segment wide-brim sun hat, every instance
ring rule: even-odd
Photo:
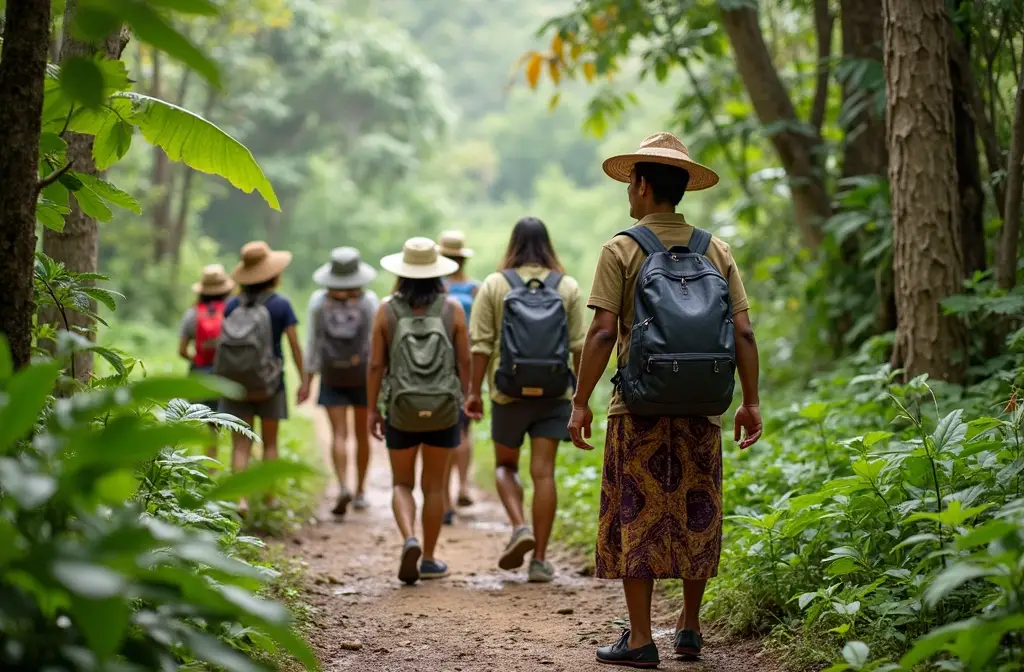
[[[630,182],[632,170],[635,164],[643,162],[664,164],[681,168],[688,172],[689,178],[686,191],[697,191],[715,186],[719,181],[719,175],[713,170],[692,160],[685,145],[672,134],[660,131],[646,138],[636,152],[614,156],[605,160],[602,167],[607,176],[621,182]]]
[[[200,281],[192,284],[192,291],[197,294],[214,296],[228,294],[235,288],[236,284],[234,280],[228,275],[223,265],[219,264],[211,264],[204,267],[202,273]]]
[[[237,283],[243,285],[251,285],[266,282],[280,275],[292,260],[292,252],[272,250],[265,241],[252,241],[243,246],[241,250],[241,262],[233,269],[232,276]]]
[[[465,236],[462,231],[453,230],[444,232],[441,234],[438,241],[441,254],[447,257],[467,259],[473,256],[474,252],[471,248],[466,247],[465,240]]]
[[[419,279],[438,278],[448,276],[458,270],[459,266],[457,262],[441,255],[439,246],[432,239],[421,237],[414,237],[406,241],[401,252],[383,257],[380,262],[382,268],[402,278]]]
[[[313,274],[313,280],[320,286],[330,290],[339,290],[356,289],[364,287],[376,278],[378,272],[372,266],[362,261],[358,249],[351,247],[339,247],[332,250],[331,255],[331,261],[319,267]]]

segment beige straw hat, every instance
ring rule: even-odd
[[[695,191],[709,188],[718,184],[719,176],[715,171],[692,160],[685,145],[670,133],[660,132],[647,137],[642,143],[639,150],[634,153],[614,156],[604,161],[603,168],[607,175],[620,182],[629,182],[632,169],[635,164],[641,162],[659,163],[679,167],[690,173],[686,191]]]
[[[449,257],[468,259],[473,256],[474,252],[473,250],[465,246],[465,237],[462,231],[454,230],[444,232],[440,235],[439,240],[440,254]]]
[[[319,267],[313,274],[314,281],[319,285],[328,289],[342,290],[362,288],[377,277],[377,270],[361,260],[360,253],[355,247],[339,247],[332,250],[331,255],[331,261]]]
[[[235,281],[228,275],[223,265],[219,264],[211,264],[204,267],[202,273],[200,281],[192,285],[192,291],[197,294],[217,296],[230,293],[236,285]]]
[[[452,260],[440,255],[438,245],[428,238],[420,237],[414,237],[405,242],[402,252],[386,256],[380,260],[381,266],[386,270],[402,278],[417,279],[438,278],[450,275],[458,269],[458,263]]]
[[[252,285],[268,281],[278,276],[292,262],[292,253],[285,251],[273,251],[265,241],[253,241],[244,245],[241,250],[241,261],[232,272],[232,276],[240,285]]]

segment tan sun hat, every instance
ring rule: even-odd
[[[462,231],[453,230],[444,232],[440,235],[439,240],[440,254],[447,257],[451,257],[467,259],[473,256],[474,252],[473,250],[465,246],[465,236]]]
[[[422,237],[414,237],[405,242],[402,252],[386,256],[380,260],[381,266],[386,270],[402,278],[417,279],[438,278],[450,275],[458,269],[458,263],[441,255],[439,251],[439,247],[433,240]]]
[[[211,264],[204,267],[202,273],[200,281],[192,285],[192,291],[197,294],[214,296],[219,295],[228,294],[235,288],[236,284],[228,274],[222,264]]]
[[[665,132],[658,132],[645,139],[636,153],[613,156],[604,161],[603,168],[607,175],[620,182],[629,182],[632,169],[636,163],[644,162],[657,163],[679,167],[687,171],[690,176],[686,191],[695,191],[709,188],[718,184],[719,176],[715,171],[692,160],[685,145],[672,134]]]
[[[339,247],[332,250],[331,255],[331,261],[319,267],[313,275],[314,281],[319,285],[328,289],[343,290],[361,288],[376,278],[378,272],[373,267],[361,260],[360,253],[355,247]]]
[[[232,272],[232,278],[241,285],[252,285],[268,281],[278,276],[292,262],[292,253],[285,251],[273,251],[265,241],[253,241],[244,245],[241,250],[241,261]]]

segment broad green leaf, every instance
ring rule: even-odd
[[[83,185],[78,189],[71,192],[82,211],[88,216],[103,222],[109,222],[113,216],[112,212],[98,195],[89,187]]]
[[[921,533],[910,536],[895,546],[894,550],[902,548],[906,546],[911,546],[927,542],[939,542],[939,537],[932,533]]]
[[[172,161],[180,161],[197,170],[223,177],[237,188],[247,193],[258,191],[272,209],[281,210],[272,186],[247,148],[215,125],[199,116],[167,102],[132,92],[116,93],[114,97],[130,100],[132,104],[131,121],[151,144],[161,147]]]
[[[864,642],[858,641],[851,641],[845,645],[842,652],[845,660],[856,669],[859,669],[868,663],[870,654],[869,647]]]
[[[861,459],[853,463],[852,467],[855,473],[873,482],[876,481],[879,475],[886,465],[886,460],[882,459],[869,460]]]
[[[221,585],[216,588],[226,600],[244,611],[264,621],[271,623],[284,624],[289,622],[290,618],[289,612],[281,603],[262,599],[257,597],[245,589],[231,585]]]
[[[859,567],[858,563],[854,559],[847,557],[843,557],[831,563],[826,572],[831,576],[843,576],[858,571]]]
[[[1015,478],[1019,476],[1024,469],[1024,456],[1022,456],[1001,470],[996,476],[997,482],[1004,486],[1011,482]]]
[[[129,605],[120,595],[109,599],[99,600],[88,600],[72,596],[71,605],[71,614],[77,627],[85,636],[91,650],[103,661],[118,651],[126,633],[131,613]]]
[[[826,416],[828,412],[828,405],[823,402],[815,402],[806,406],[799,411],[800,416],[813,422],[821,422]]]
[[[10,378],[14,371],[12,358],[7,339],[3,334],[0,334],[0,384]]]
[[[963,584],[974,579],[992,575],[992,570],[965,562],[950,566],[941,572],[933,581],[925,593],[925,602],[932,607]]]
[[[134,131],[134,127],[126,120],[131,111],[130,101],[115,98],[109,101],[109,113],[101,120],[101,124],[94,130],[93,158],[99,170],[105,170],[118,161],[126,154],[130,148]]]
[[[1009,534],[1017,532],[1017,526],[1005,520],[995,519],[973,529],[956,539],[956,545],[959,550],[967,550],[988,544]]]
[[[45,199],[40,199],[36,204],[36,219],[47,228],[59,232],[63,232],[65,225],[64,215],[69,214],[70,209]]]
[[[903,668],[909,670],[919,663],[933,656],[946,648],[947,644],[955,639],[959,633],[972,628],[982,626],[983,622],[979,619],[973,618],[937,628],[917,640],[911,650],[901,658],[900,663]]]
[[[98,108],[103,104],[104,96],[104,77],[96,60],[88,57],[74,57],[62,62],[60,70],[60,86],[67,97],[73,102],[88,108]]]
[[[798,596],[798,605],[801,610],[805,609],[812,601],[818,597],[818,594],[815,592],[808,592],[802,594]]]
[[[872,431],[865,435],[862,440],[866,447],[870,447],[893,436],[892,432],[878,431]]]
[[[947,449],[960,444],[965,438],[967,434],[967,426],[962,420],[963,409],[956,409],[940,420],[932,436],[935,446],[935,450],[940,453]]]
[[[141,214],[142,210],[140,205],[132,196],[106,181],[93,175],[71,171],[82,183],[86,187],[90,189],[98,196],[108,202],[137,214]]]
[[[1003,426],[1005,422],[996,418],[988,417],[982,417],[969,422],[966,437],[968,441],[991,430],[998,427]]]
[[[187,647],[191,650],[197,658],[220,667],[229,672],[263,672],[263,668],[241,653],[212,636],[189,628],[183,628],[181,634]]]
[[[96,492],[105,503],[112,504],[117,504],[125,502],[138,490],[139,480],[133,469],[125,468],[111,472],[97,481],[96,486]]]
[[[232,474],[219,483],[206,497],[207,501],[233,501],[238,499],[268,492],[288,478],[298,478],[307,477],[315,473],[313,469],[306,464],[281,460],[255,462],[246,470]]]
[[[178,376],[161,376],[151,375],[133,384],[131,389],[135,398],[160,402],[164,402],[177,398],[192,400],[200,400],[226,396],[238,395],[242,389],[236,384],[218,377],[203,375],[195,375],[186,377]]]
[[[5,388],[8,399],[8,404],[0,409],[0,454],[6,452],[18,439],[23,438],[32,430],[53,389],[61,368],[58,363],[32,364],[15,374],[7,381]]]
[[[119,595],[125,589],[125,581],[122,575],[107,567],[86,562],[70,560],[57,560],[51,567],[54,577],[71,592],[84,598],[92,600],[98,600],[112,598]]]
[[[834,601],[832,604],[833,608],[838,614],[852,616],[860,612],[861,605],[860,601],[854,601],[849,603],[845,603]]]
[[[173,552],[183,559],[200,564],[206,565],[212,568],[230,575],[250,578],[265,581],[267,577],[265,573],[258,568],[246,563],[227,556],[221,552],[212,544],[194,540],[184,542],[174,547]]]
[[[835,633],[841,636],[845,635],[849,631],[851,627],[849,623],[842,623],[842,624],[829,630],[829,632]]]
[[[62,155],[66,153],[67,147],[67,143],[58,134],[50,132],[45,132],[40,135],[40,152],[43,154],[58,154]]]
[[[0,487],[22,507],[29,510],[34,509],[48,501],[57,490],[57,484],[54,478],[47,474],[27,472],[19,462],[11,458],[0,458]]]
[[[204,428],[186,424],[171,424],[146,422],[135,416],[122,416],[109,421],[102,430],[68,448],[74,451],[67,459],[69,472],[87,467],[103,465],[110,467],[135,465],[158,454],[162,448],[192,445],[202,445],[209,442],[210,434]]]

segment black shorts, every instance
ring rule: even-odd
[[[351,387],[333,387],[325,384],[321,381],[317,402],[319,406],[328,407],[344,407],[348,406],[363,407],[367,407],[367,394],[365,386]]]
[[[388,449],[397,450],[402,450],[416,447],[422,444],[444,448],[455,448],[461,443],[462,431],[461,423],[445,429],[425,432],[416,432],[400,430],[385,422],[385,442]]]
[[[527,434],[532,438],[549,438],[558,441],[566,441],[570,439],[567,427],[572,408],[570,399],[524,399],[505,404],[492,403],[491,426],[492,440],[497,444],[512,448],[521,448]]]

